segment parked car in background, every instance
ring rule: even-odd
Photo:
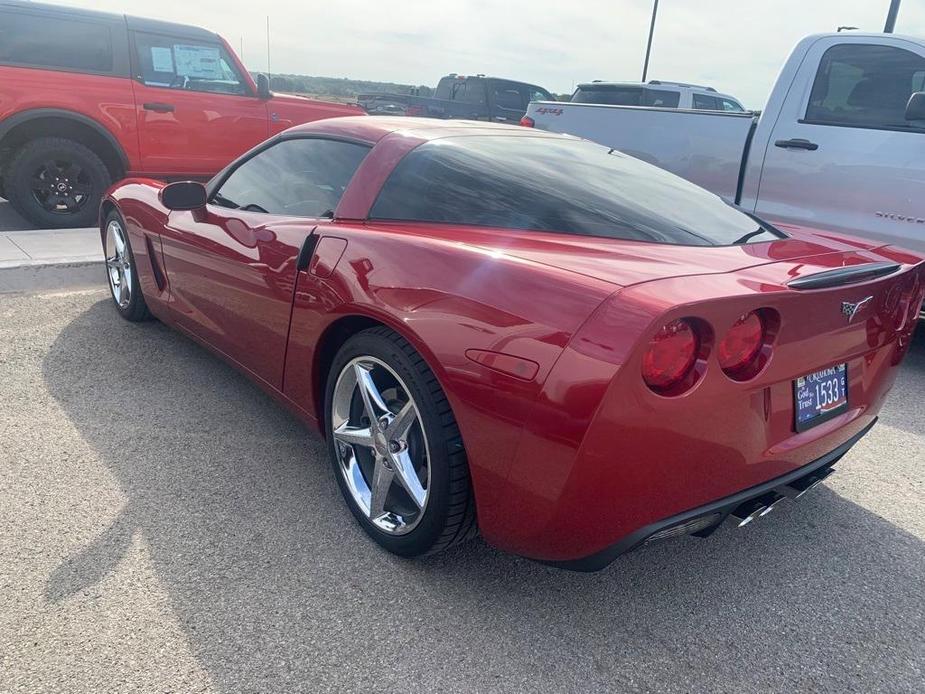
[[[711,87],[657,80],[646,82],[608,82],[596,80],[591,82],[578,85],[570,100],[571,103],[579,103],[630,106],[644,106],[666,108],[722,111],[731,112],[745,112],[744,108],[738,100],[729,95],[720,93]]]
[[[264,77],[255,82],[226,41],[217,34],[196,27],[119,15],[13,0],[0,0],[0,197],[6,197],[17,211],[38,227],[49,228],[91,226],[96,222],[100,197],[113,181],[137,174],[159,178],[208,178],[244,151],[287,127],[321,118],[362,113],[356,106],[272,94]]]
[[[357,97],[357,103],[372,115],[401,115],[448,119],[452,118],[517,123],[523,116],[530,101],[555,99],[550,92],[539,86],[517,81],[480,75],[470,76],[452,74],[440,79],[432,98],[411,94],[378,93],[362,94]]]
[[[676,173],[771,221],[832,229],[925,252],[925,40],[888,34],[835,33],[810,36],[800,41],[784,65],[760,118],[745,114],[577,103],[532,103],[522,124],[594,140]]]

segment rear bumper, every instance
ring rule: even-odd
[[[876,423],[876,418],[860,431],[842,444],[819,458],[791,472],[745,490],[647,525],[622,538],[614,544],[594,554],[578,559],[559,561],[541,561],[546,564],[575,571],[591,572],[603,569],[621,555],[638,548],[661,536],[665,539],[688,534],[707,536],[727,519],[729,515],[739,511],[746,511],[784,497],[792,497],[818,479],[822,479],[831,469]]]

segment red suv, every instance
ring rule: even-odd
[[[293,125],[328,117],[363,114],[359,107],[271,93],[267,78],[261,74],[255,82],[226,42],[219,36],[203,29],[153,20],[11,0],[0,0],[0,193],[25,217],[41,228],[95,226],[100,197],[113,181],[132,175],[169,179],[208,178],[250,147]]]

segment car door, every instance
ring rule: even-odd
[[[844,231],[884,242],[925,250],[925,121],[905,121],[905,108],[911,94],[925,87],[925,52],[920,45],[898,38],[878,38],[876,45],[861,37],[850,39],[821,39],[809,48],[775,124],[765,153],[755,212],[770,219]]]
[[[312,231],[331,222],[341,195],[369,149],[368,145],[315,137],[290,137],[273,143],[243,161],[214,186],[209,202],[203,210],[171,212],[162,234],[164,259],[171,293],[168,302],[180,326],[204,340],[275,387],[281,387],[284,360],[299,252]]]
[[[266,139],[269,134],[267,102],[257,97],[251,80],[247,79],[224,45],[218,41],[210,41],[138,31],[132,31],[133,82],[142,170],[156,176],[182,175],[209,176],[219,171],[237,156]]]

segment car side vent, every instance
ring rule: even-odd
[[[158,261],[157,257],[151,237],[145,233],[145,242],[148,255],[157,287],[159,291],[163,291],[166,287],[166,279]]]
[[[898,263],[884,262],[876,262],[853,266],[834,269],[812,274],[792,280],[786,284],[790,289],[801,290],[807,290],[828,288],[853,284],[871,280],[892,274],[900,270],[902,266]]]

